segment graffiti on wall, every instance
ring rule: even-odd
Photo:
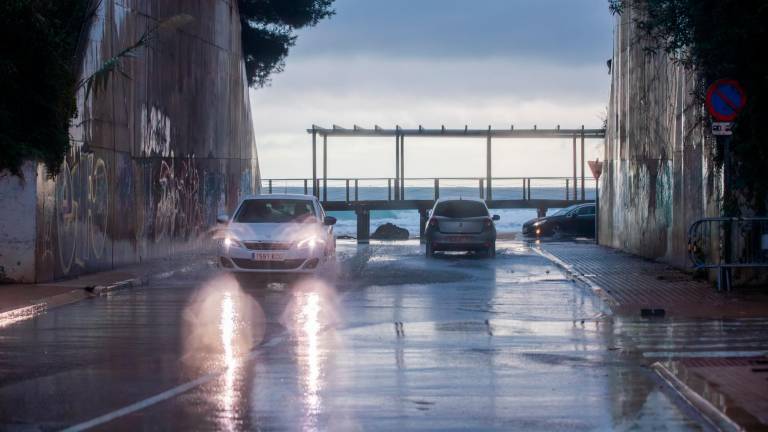
[[[143,105],[141,109],[141,130],[140,151],[142,155],[146,156],[157,155],[165,157],[171,156],[170,146],[171,128],[171,120],[159,107]]]
[[[154,241],[158,242],[164,239],[180,238],[188,239],[200,233],[204,228],[203,210],[200,197],[200,179],[194,156],[182,159],[173,159],[161,161],[155,184],[157,201],[154,214]]]
[[[97,261],[103,259],[106,251],[109,210],[109,186],[106,162],[92,154],[78,153],[78,157],[69,162],[65,161],[60,174],[56,177],[54,198],[55,206],[54,222],[56,227],[57,254],[61,271],[64,275],[69,274],[74,267],[84,267],[88,261]]]

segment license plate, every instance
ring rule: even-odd
[[[283,254],[279,253],[254,252],[252,255],[252,259],[256,261],[283,261]]]
[[[448,237],[448,240],[452,242],[457,242],[459,243],[466,242],[470,241],[470,237],[466,236],[452,236]]]

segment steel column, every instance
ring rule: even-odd
[[[481,178],[479,180],[479,193],[480,199],[484,199],[485,193],[484,184],[484,180],[485,179]]]
[[[486,166],[487,175],[486,184],[487,191],[486,196],[486,201],[492,201],[492,170],[491,166],[492,156],[491,131],[491,126],[489,126],[488,129],[487,141]]]
[[[439,179],[435,177],[434,182],[434,197],[435,201],[439,199],[440,189],[439,183]]]
[[[395,134],[396,142],[396,166],[395,175],[396,173],[395,180],[395,192],[394,196],[395,200],[399,200],[400,194],[400,186],[399,188],[400,182],[400,149],[399,134]],[[398,132],[400,127],[397,127]]]
[[[350,194],[349,179],[346,179],[346,202],[349,202],[350,198]]]
[[[400,199],[403,200],[405,199],[405,187],[404,166],[405,162],[404,143],[404,135],[400,134],[400,154],[401,158],[400,167],[400,173],[401,181],[400,185],[401,189],[400,195]]]
[[[575,133],[573,136],[573,192],[574,200],[578,200],[577,177],[577,137]]]
[[[327,135],[323,135],[323,201],[327,201]]]
[[[585,201],[585,157],[584,153],[585,149],[585,142],[584,127],[582,124],[581,139],[581,199]]]
[[[304,190],[304,195],[308,195],[308,180],[306,179],[303,180]]]
[[[316,188],[317,184],[317,169],[316,156],[317,158],[316,151],[316,137],[317,133],[314,124],[312,130],[312,170],[313,180],[312,184],[313,190],[313,195],[319,198],[319,195]]]

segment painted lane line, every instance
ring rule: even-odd
[[[78,432],[87,430],[112,421],[118,418],[137,412],[164,401],[180,395],[188,391],[205,384],[224,375],[229,370],[226,368],[202,376],[198,378],[132,404],[87,421],[71,426],[63,430],[63,432]],[[260,353],[263,348],[269,348],[274,347],[287,340],[287,331],[283,331],[278,335],[265,342],[249,353],[245,358],[252,361]]]

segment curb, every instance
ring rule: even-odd
[[[152,281],[158,281],[209,266],[209,260],[205,260],[199,263],[192,264],[176,269],[160,273],[127,279],[105,285],[87,286],[83,288],[74,288],[72,291],[40,299],[29,305],[10,310],[0,313],[0,329],[4,328],[24,320],[36,317],[52,309],[75,303],[90,298],[107,295],[120,290],[135,288],[147,285]]]
[[[606,290],[587,278],[582,274],[578,272],[570,265],[548,252],[539,247],[540,248],[530,248],[532,249],[541,256],[547,259],[563,270],[575,280],[585,285],[593,292],[604,301],[611,310],[615,310],[619,305],[618,301],[610,294]]]
[[[716,431],[731,432],[737,432],[745,430],[740,426],[678,378],[665,366],[659,362],[655,362],[651,367],[664,384],[673,392],[675,396],[687,404],[702,417],[709,427]]]

